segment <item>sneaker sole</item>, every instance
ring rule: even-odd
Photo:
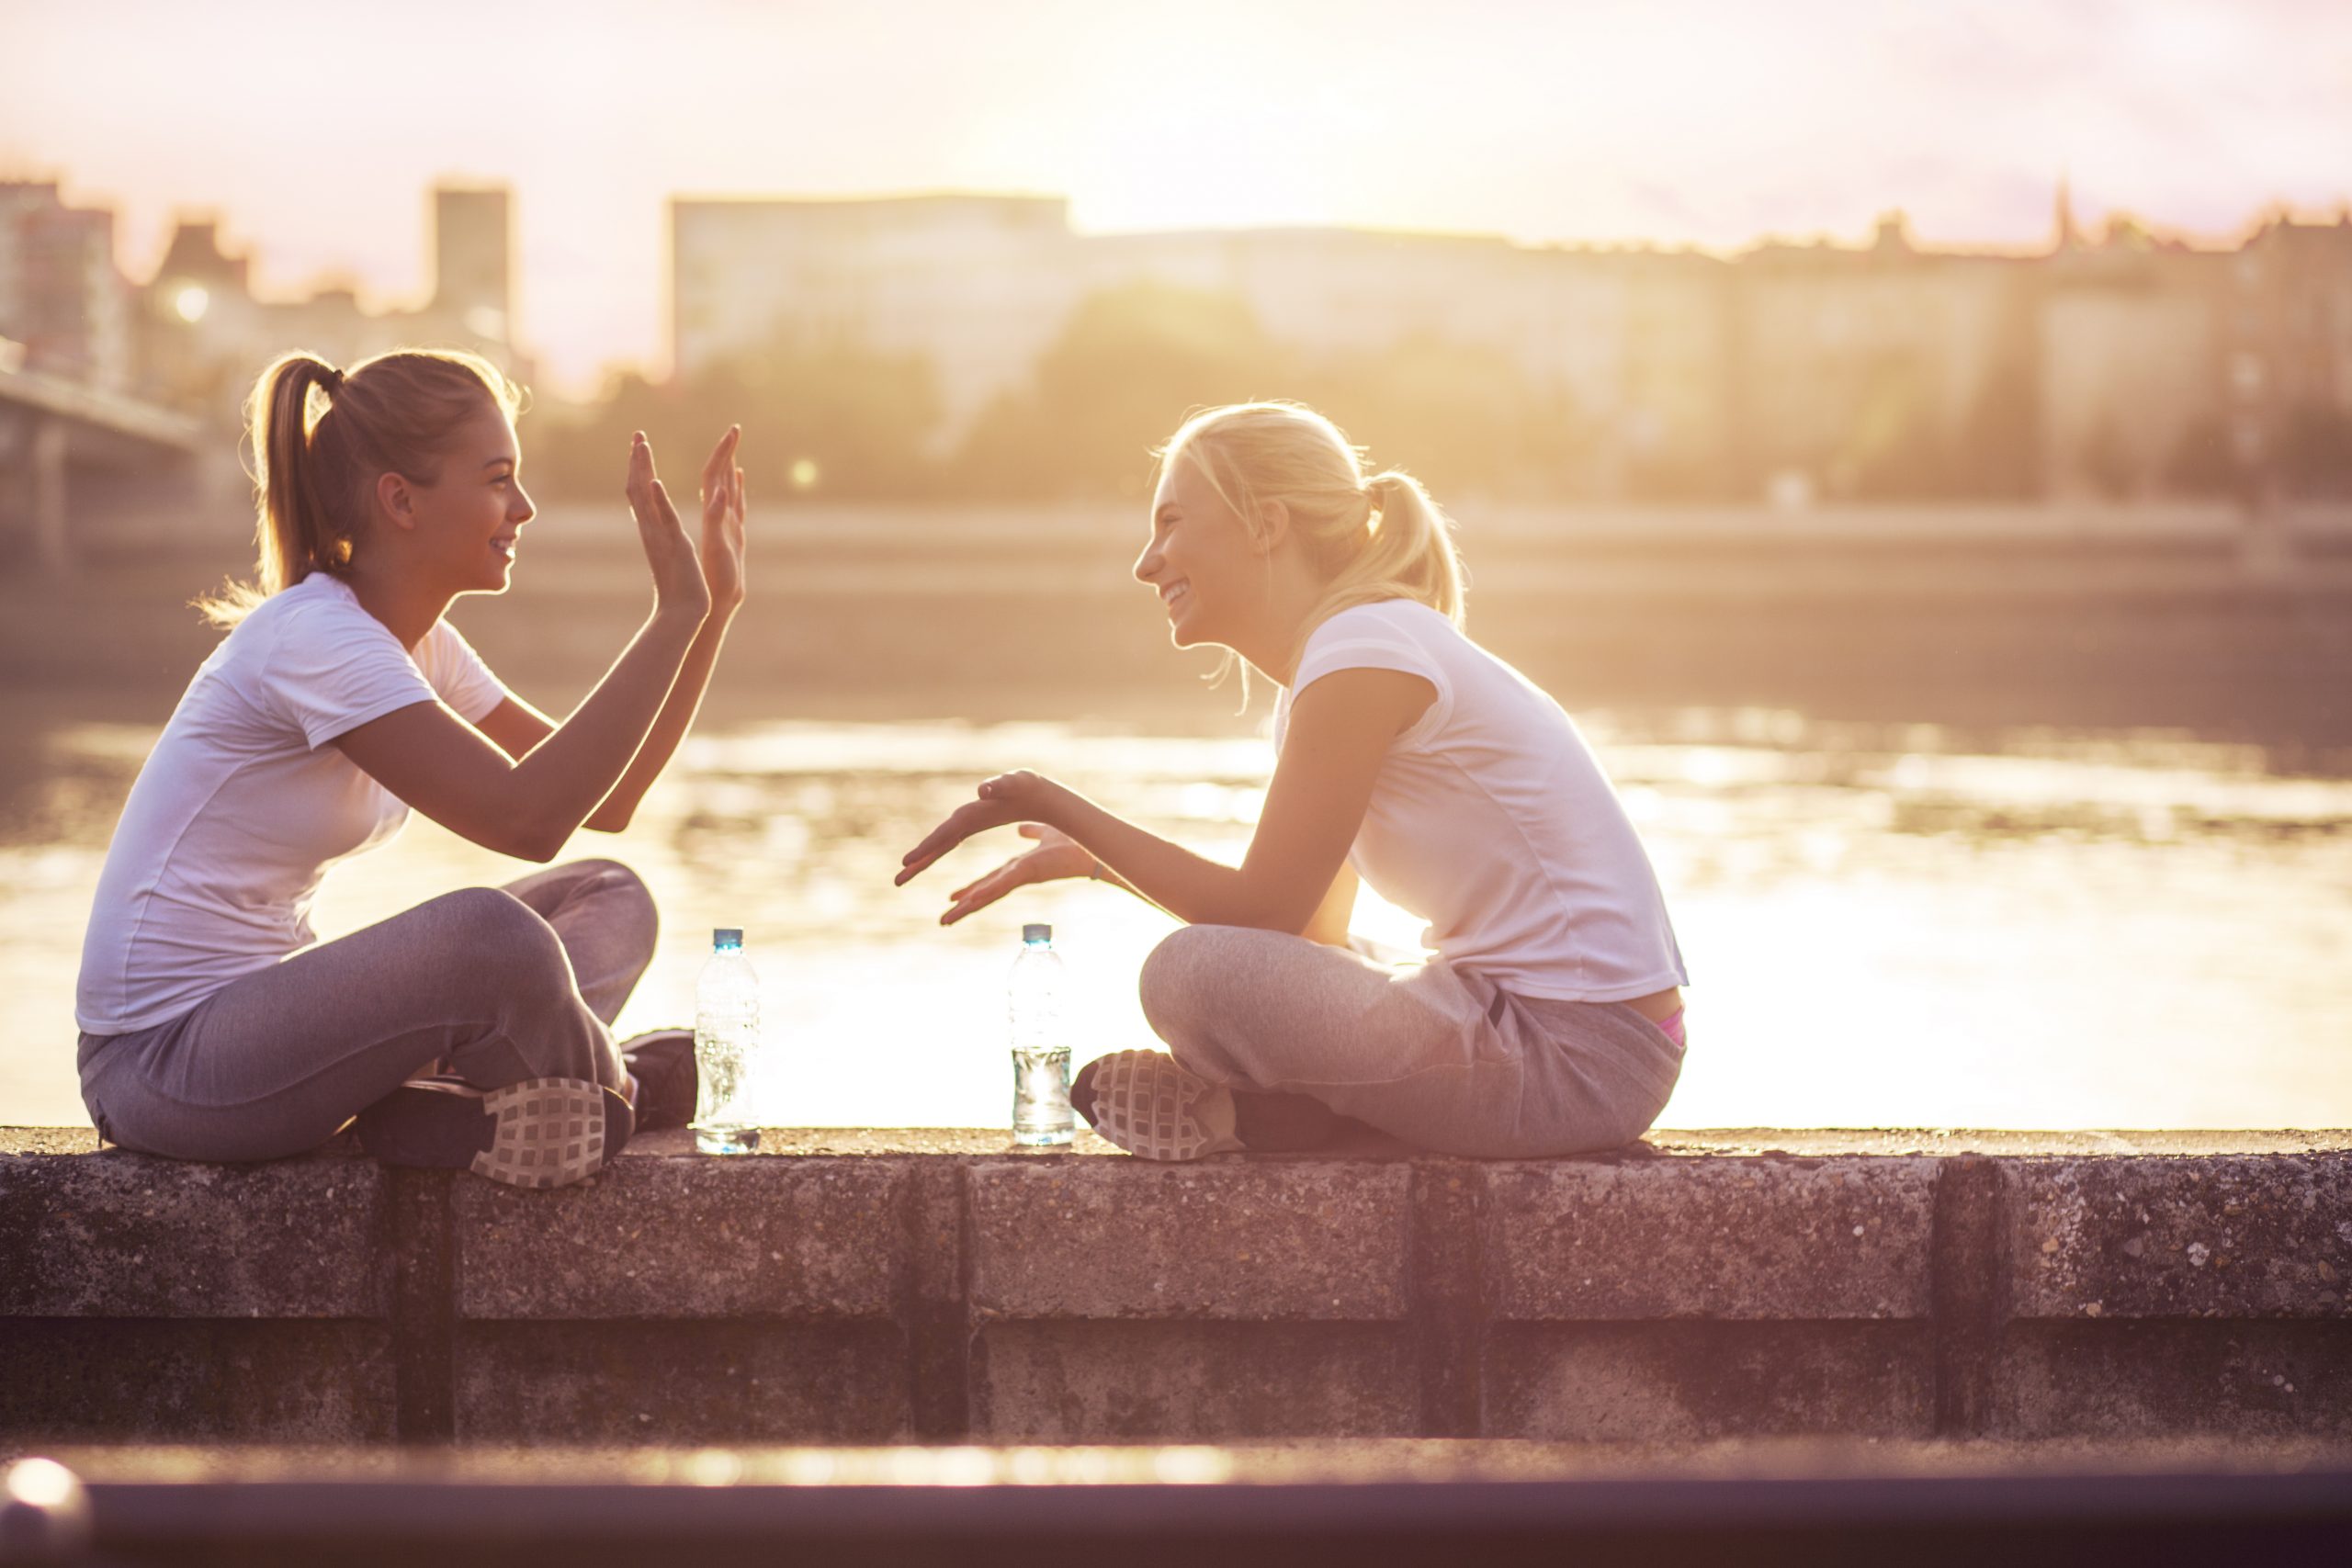
[[[1212,1133],[1194,1113],[1194,1108],[1213,1088],[1161,1053],[1137,1050],[1113,1054],[1095,1064],[1093,1108],[1097,1133],[1137,1157],[1163,1161],[1188,1161],[1214,1154],[1242,1150],[1238,1139]]]
[[[474,1156],[469,1169],[485,1179],[519,1188],[544,1189],[571,1185],[595,1175],[604,1166],[607,1138],[605,1094],[599,1085],[585,1080],[555,1077],[526,1080],[484,1093],[481,1110],[495,1124],[491,1146]]]

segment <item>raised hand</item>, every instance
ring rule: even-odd
[[[746,509],[744,470],[735,461],[741,428],[736,424],[721,436],[701,475],[702,530],[699,556],[703,577],[714,609],[731,610],[741,604],[746,589],[744,568]]]
[[[992,828],[1016,822],[1035,821],[1045,814],[1061,786],[1035,773],[1023,771],[995,776],[978,786],[977,798],[957,808],[902,858],[902,869],[894,878],[894,886],[902,886],[969,837]]]
[[[940,924],[950,925],[994,902],[1021,886],[1094,874],[1097,866],[1094,855],[1057,829],[1034,822],[1023,822],[1016,829],[1023,837],[1039,841],[1037,847],[1014,856],[989,873],[950,894],[951,907],[942,915]]]
[[[634,434],[628,465],[626,491],[654,581],[658,610],[707,615],[712,600],[692,544],[655,470],[652,451],[642,432]]]

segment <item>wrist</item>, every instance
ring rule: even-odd
[[[666,600],[657,602],[651,620],[652,625],[666,631],[683,633],[690,639],[708,617],[710,613],[707,605]]]
[[[1075,793],[1057,782],[1049,779],[1045,781],[1030,819],[1069,834],[1071,819],[1074,814],[1070,808],[1080,801]]]

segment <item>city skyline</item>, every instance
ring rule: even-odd
[[[1729,253],[1770,237],[1865,241],[1875,215],[1900,207],[1925,245],[2028,249],[2048,234],[2052,183],[2067,174],[2086,216],[2123,209],[2166,229],[2221,243],[2273,203],[2324,213],[2352,190],[2339,153],[2352,140],[2352,14],[2312,5],[1915,8],[1892,17],[1821,0],[1781,9],[1770,27],[1720,4],[1586,8],[1557,17],[1476,5],[1438,22],[1394,6],[1090,9],[1036,0],[978,18],[921,4],[866,16],[845,7],[684,4],[659,28],[593,8],[425,6],[400,35],[250,0],[183,19],[104,1],[64,14],[28,12],[7,24],[25,67],[0,114],[0,175],[63,178],[70,200],[116,209],[120,263],[142,279],[183,209],[218,212],[231,243],[254,255],[257,290],[280,299],[338,276],[379,310],[423,296],[424,189],[441,177],[505,185],[516,192],[517,334],[553,384],[585,392],[609,361],[657,366],[664,350],[664,203],[671,196],[892,194],[932,189],[1065,195],[1081,232],[1326,225],[1497,235],[1527,243],[1645,243]],[[89,92],[89,62],[104,62],[107,91]]]

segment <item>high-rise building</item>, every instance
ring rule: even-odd
[[[464,329],[470,336],[500,342],[511,338],[511,202],[505,188],[438,186],[433,191],[435,291],[430,310]]]
[[[24,367],[116,392],[129,388],[135,375],[130,288],[114,264],[112,212],[68,207],[52,182],[0,182],[0,336],[19,346]]]

